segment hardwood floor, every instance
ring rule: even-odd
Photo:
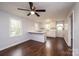
[[[71,56],[72,54],[72,50],[68,48],[67,44],[66,43],[64,40],[65,39],[59,38],[47,38],[46,42],[44,43],[39,42],[31,40],[30,40],[26,42],[15,46],[4,50],[0,52],[0,56]]]

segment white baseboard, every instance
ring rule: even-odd
[[[3,50],[11,47],[22,43],[26,41],[27,41],[29,40],[25,40],[23,41],[22,41],[12,44],[2,48],[0,48],[0,52],[1,51]]]
[[[27,41],[32,39],[27,39],[29,40],[26,40],[15,43],[2,48],[0,48],[0,51],[4,50],[13,46],[15,46],[22,43]],[[46,41],[37,41],[39,42],[45,43],[44,42]],[[38,40],[34,40],[36,41]]]

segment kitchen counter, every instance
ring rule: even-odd
[[[29,32],[27,33],[34,34],[44,34],[44,32]]]
[[[29,36],[30,39],[33,40],[41,42],[45,43],[44,42],[46,41],[46,37],[44,32],[28,32]]]

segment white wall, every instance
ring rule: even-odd
[[[79,3],[76,3],[73,8],[72,10],[75,11],[72,13],[74,14],[73,17],[74,15],[73,19],[74,17],[73,22],[73,55],[78,56],[79,56]],[[71,38],[70,34],[69,33],[71,32],[69,26],[70,28],[70,20],[69,15],[68,17],[65,21],[65,36],[64,37],[68,45],[70,45],[70,42],[69,42]]]
[[[73,39],[74,38],[73,42],[74,46],[74,55],[78,55],[79,57],[79,3],[76,3],[76,4],[73,9],[74,11],[74,22],[73,20],[74,23],[73,28],[74,26],[73,33],[74,31],[73,37],[74,35]]]
[[[64,24],[64,38],[67,44],[69,43],[67,43],[68,41],[68,23],[67,19],[65,19]]]
[[[34,29],[34,22],[28,19],[26,19],[16,16],[13,15],[3,11],[0,11],[0,50],[2,50],[9,47],[23,42],[29,40],[29,38],[27,34],[28,31],[33,31]],[[15,37],[11,37],[9,36],[9,32],[10,26],[9,28],[10,24],[10,19],[21,20],[22,24],[22,28],[23,34],[20,36]]]
[[[70,15],[68,15],[64,22],[64,38],[67,44],[67,45],[71,47],[71,20]]]

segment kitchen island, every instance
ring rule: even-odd
[[[29,36],[29,39],[34,40],[39,42],[43,42],[43,44],[46,40],[46,37],[44,32],[28,32]]]

